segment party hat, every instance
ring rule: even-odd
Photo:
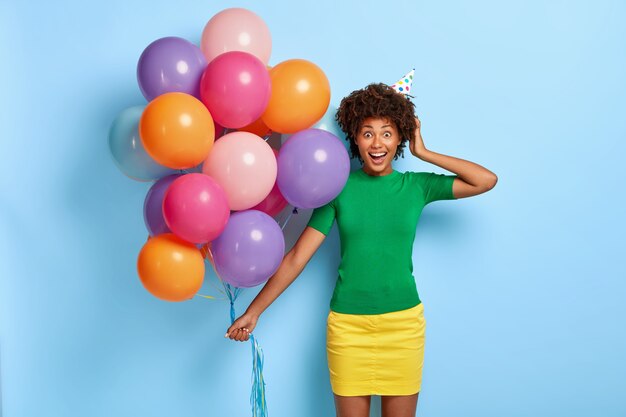
[[[406,95],[410,93],[411,91],[415,69],[412,70],[390,87],[396,91],[402,94]]]

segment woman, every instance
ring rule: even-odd
[[[351,154],[362,162],[362,169],[352,172],[340,194],[329,203],[314,210],[306,228],[294,246],[285,256],[280,266],[243,314],[228,329],[226,337],[238,341],[247,341],[263,311],[296,279],[322,242],[336,219],[341,239],[341,261],[339,275],[331,301],[327,324],[327,352],[329,369],[338,417],[368,417],[371,395],[381,395],[382,417],[414,417],[420,388],[424,349],[425,319],[412,272],[412,249],[418,219],[424,206],[432,201],[463,198],[480,194],[492,189],[498,180],[495,174],[475,163],[430,151],[425,147],[420,131],[421,123],[414,115],[414,103],[385,84],[370,84],[366,88],[355,91],[343,99],[337,113],[337,121],[349,140]],[[402,155],[407,141],[412,155],[456,174],[448,175],[421,172],[400,172],[393,170],[391,162]]]

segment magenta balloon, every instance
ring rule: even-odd
[[[219,124],[214,121],[215,131],[215,140],[216,140],[222,136],[225,132],[225,128]]]
[[[257,205],[251,208],[253,209],[261,211],[271,216],[275,216],[285,208],[288,203],[283,196],[278,187],[277,182],[275,182],[273,188],[265,199]],[[272,149],[273,153],[277,159],[279,151]]]
[[[261,211],[271,216],[275,216],[279,213],[286,207],[288,203],[283,196],[277,184],[275,182],[274,186],[266,198],[260,203],[252,208],[252,209]]]
[[[176,37],[166,37],[157,40],[148,45],[141,55],[137,67],[137,78],[140,89],[145,98],[150,101],[160,95],[169,92],[183,92],[199,98],[200,79],[207,65],[207,61],[199,48],[187,40]]]
[[[346,148],[338,137],[328,131],[317,129],[306,129],[293,134],[281,147],[278,158],[278,167],[277,182],[280,190],[287,201],[296,208],[314,208],[322,206],[336,197],[341,191],[347,181],[350,171],[350,160]]]
[[[245,210],[232,214],[225,229],[220,236],[211,243],[213,257],[217,272],[222,280],[237,287],[252,287],[267,281],[280,265],[284,255],[285,246],[283,232],[274,219],[262,212],[255,210]]]
[[[230,215],[226,194],[220,185],[212,178],[207,175],[198,173],[191,173],[182,176],[174,181],[168,188],[163,201],[163,214],[167,225],[174,234],[187,241],[194,243],[203,243],[213,240],[224,230]]]
[[[144,201],[144,221],[150,236],[155,236],[164,233],[170,233],[171,231],[165,222],[162,209],[164,196],[169,186],[175,180],[181,176],[181,174],[173,174],[161,178],[152,185],[147,194]]]
[[[221,54],[209,63],[201,78],[200,90],[202,102],[206,105],[214,120],[221,125],[228,128],[240,128],[248,125],[258,119],[263,113],[268,104],[271,92],[270,76],[264,64],[257,58],[249,53],[237,51]]]

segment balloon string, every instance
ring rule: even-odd
[[[284,229],[291,218],[293,214],[298,214],[297,207],[294,207],[292,211],[290,212],[285,220],[285,221],[281,227],[281,230],[285,230]]]
[[[263,352],[258,342],[254,336],[250,333],[250,338],[252,350],[252,359],[253,363],[252,370],[252,386],[250,398],[253,417],[268,417],[267,406],[265,398],[265,383],[263,375],[263,369],[264,357]],[[234,303],[243,290],[242,288],[232,286],[221,279],[217,273],[213,260],[213,255],[210,246],[207,248],[209,258],[215,270],[216,274],[222,283],[226,291],[227,296],[230,302],[230,313],[231,325],[234,323],[236,314],[235,313]]]
[[[211,286],[216,289],[220,293],[225,295],[225,294],[224,290],[223,290],[218,287],[210,280],[208,280]],[[205,260],[205,262],[210,264],[213,265],[207,260]],[[219,299],[226,299],[226,297],[223,297]],[[213,268],[214,270],[215,272],[215,268]],[[216,274],[217,276],[217,273]],[[219,280],[219,277],[218,278]],[[221,283],[221,280],[220,281]]]
[[[253,363],[252,382],[252,389],[250,399],[253,417],[266,417],[268,414],[267,409],[267,405],[265,401],[265,386],[266,384],[263,377],[263,367],[264,357],[262,349],[253,335],[250,335],[251,341]]]
[[[216,297],[207,295],[199,294],[195,294],[195,296],[204,298],[209,299],[216,299]]]
[[[220,278],[216,268],[215,266],[214,259],[211,249],[211,243],[209,242],[206,246],[206,250],[204,246],[203,249],[206,251],[205,262],[210,264],[211,265],[214,272],[220,282],[222,282],[221,278]],[[208,282],[218,291],[223,294],[225,294],[225,292],[219,288],[214,285],[211,281]],[[226,298],[221,298],[224,299]]]
[[[202,250],[205,248],[201,248],[201,252],[203,253],[204,262],[206,263],[210,263],[219,279],[219,275],[217,275],[217,272],[213,263],[212,253],[209,260],[209,255],[208,248],[204,250],[206,250],[206,256],[204,251]],[[226,299],[226,297],[220,297],[218,298],[213,296],[201,294],[195,294],[195,296],[200,297],[207,299],[222,300]],[[223,290],[222,290],[218,287],[209,279],[208,281],[212,287],[222,294],[225,294]]]

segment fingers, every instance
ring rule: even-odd
[[[242,328],[240,332],[240,338],[237,340],[244,342],[249,340],[250,334],[249,330],[246,328]]]
[[[230,338],[231,340],[240,341],[245,341],[249,340],[250,332],[250,330],[244,327],[245,328],[233,328],[235,329],[229,331],[225,336],[226,337]]]
[[[238,328],[237,323],[238,322],[235,322],[228,328],[226,333],[224,337],[231,337],[232,333]]]
[[[239,328],[241,329],[237,329],[231,334],[230,338],[233,340],[237,341],[241,341],[241,342],[249,340],[249,332],[244,328]]]
[[[254,328],[256,327],[257,319],[256,317],[244,314],[233,322],[233,323],[228,329],[224,337],[232,340],[245,342],[250,339],[250,335]]]

